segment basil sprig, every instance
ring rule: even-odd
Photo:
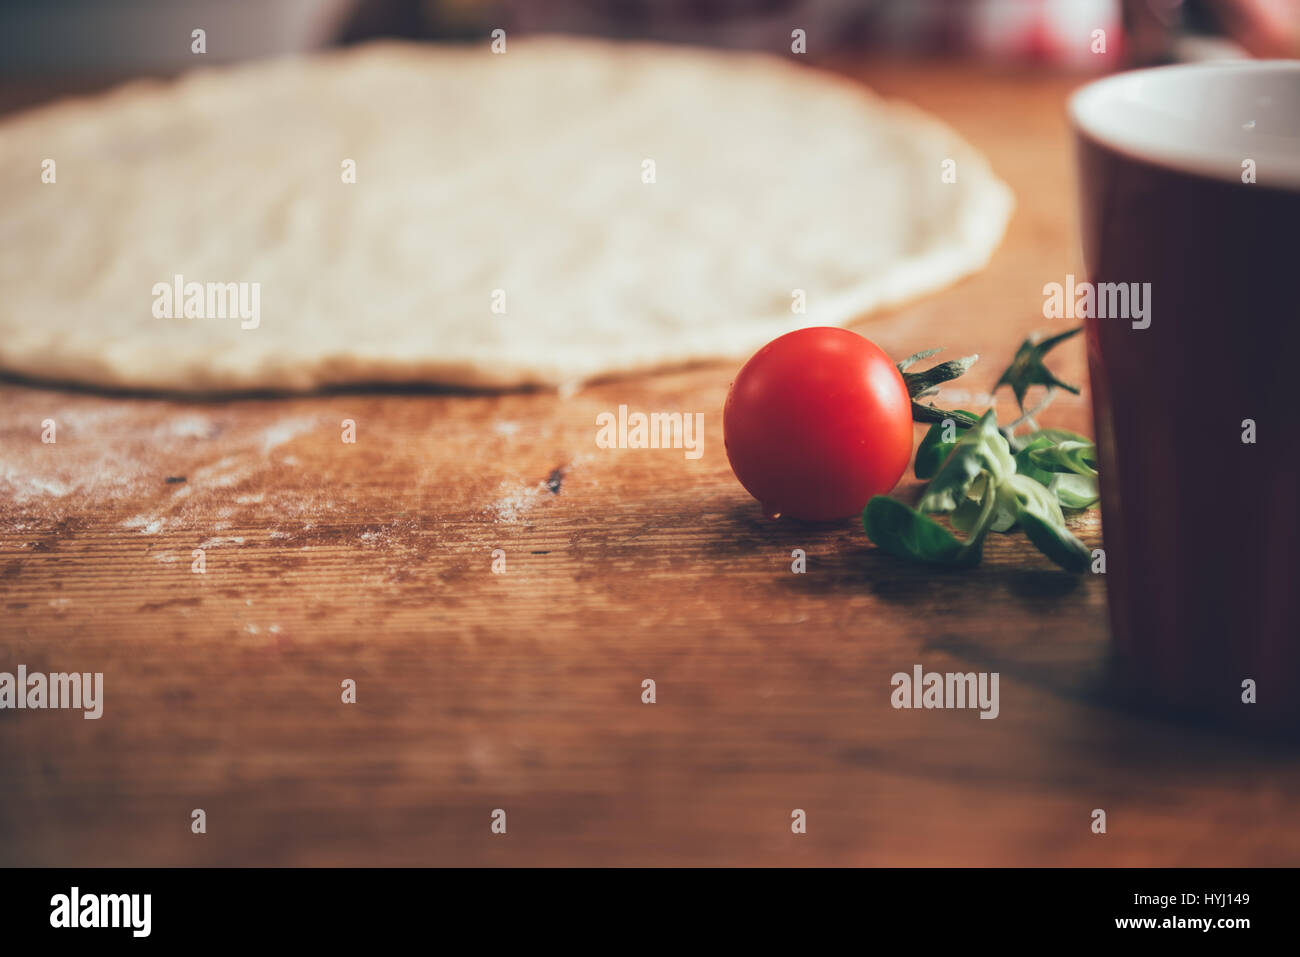
[[[979,563],[984,539],[989,532],[1006,532],[1017,526],[1023,529],[1030,541],[1061,567],[1077,572],[1086,569],[1092,553],[1068,531],[1057,495],[1033,478],[1019,474],[1008,441],[999,430],[992,409],[963,434],[923,494],[917,511],[888,496],[873,496],[862,514],[866,535],[882,550],[901,558],[942,565],[967,566]],[[952,526],[967,535],[962,541],[925,513],[951,513]]]
[[[961,567],[979,563],[986,534],[1020,528],[1036,547],[1062,568],[1079,573],[1088,567],[1092,553],[1066,528],[1063,509],[1085,509],[1097,503],[1096,447],[1089,439],[1064,429],[1038,429],[1033,417],[1049,404],[1057,387],[1077,393],[1078,389],[1056,378],[1041,361],[1048,350],[1080,331],[1076,329],[1044,340],[1026,339],[995,387],[1010,385],[1023,414],[1001,430],[992,409],[980,417],[966,410],[945,410],[916,401],[937,392],[939,384],[967,372],[978,356],[942,363],[917,374],[907,371],[918,361],[938,353],[939,349],[919,353],[898,364],[912,398],[913,419],[932,424],[916,451],[915,475],[930,480],[916,510],[884,495],[872,498],[862,513],[867,535],[883,550],[898,557],[933,564]],[[1024,396],[1033,384],[1046,387],[1046,397],[1033,409],[1024,409]],[[966,536],[960,539],[925,513],[949,513],[952,527]],[[1016,431],[1026,423],[1032,430],[1020,436]]]

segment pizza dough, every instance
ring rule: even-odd
[[[490,388],[565,384],[703,359],[742,358],[779,333],[807,325],[839,324],[940,287],[983,266],[1001,238],[1013,198],[977,152],[941,123],[914,109],[878,98],[856,84],[773,56],[562,38],[510,40],[508,50],[385,43],[308,58],[194,72],[176,83],[138,82],[101,97],[58,104],[0,124],[0,368],[15,373],[105,386],[186,391],[295,390],[358,382],[431,383]]]

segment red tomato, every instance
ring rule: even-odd
[[[812,521],[841,519],[861,513],[870,496],[890,492],[908,465],[912,448],[913,432],[909,394],[900,373],[886,353],[864,337],[841,328],[813,327],[785,334],[760,349],[741,369],[730,388],[723,414],[724,440],[729,461],[739,481],[771,514]]]

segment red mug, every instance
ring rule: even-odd
[[[1240,62],[1172,66],[1115,75],[1084,86],[1069,102],[1078,160],[1083,251],[1092,302],[1082,295],[1099,462],[1106,578],[1117,671],[1124,692],[1165,712],[1199,714],[1260,731],[1300,737],[1300,276],[1300,62]]]

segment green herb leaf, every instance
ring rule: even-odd
[[[1069,532],[1055,494],[1027,476],[1015,475],[1008,479],[1006,487],[1015,497],[1019,505],[1016,522],[1035,546],[1057,564],[1070,571],[1079,572],[1086,570],[1092,555],[1085,545]]]
[[[1020,510],[1019,500],[1010,487],[1005,483],[996,490],[990,530],[1003,533],[1010,531],[1017,523]],[[1015,478],[1014,474],[1008,478]]]
[[[869,501],[863,513],[863,524],[868,537],[885,552],[900,558],[922,562],[954,566],[972,566],[979,563],[982,552],[982,539],[974,539],[963,543],[932,519],[887,496],[877,495]]]
[[[978,524],[984,513],[983,503],[980,498],[968,496],[962,500],[950,514],[950,520],[954,528],[965,533],[970,533]],[[972,492],[976,488],[972,486]]]
[[[1088,569],[1092,554],[1085,545],[1071,534],[1065,527],[1055,525],[1034,511],[1022,510],[1017,522],[1032,543],[1055,563],[1068,571],[1079,573]]]
[[[994,488],[1015,471],[1015,463],[1006,440],[998,430],[994,411],[988,410],[976,425],[961,436],[927,488],[919,504],[922,512],[949,512],[956,508],[966,496],[972,485],[986,471]]]
[[[1030,453],[1042,449],[1052,447],[1052,438],[1034,433],[1027,437],[1028,441],[1017,451],[1014,457],[1018,474],[1025,475],[1046,486],[1050,484],[1054,473],[1048,469],[1036,465],[1030,457]]]
[[[1026,451],[1027,456],[1034,465],[1052,472],[1070,472],[1086,476],[1096,476],[1096,449],[1093,443],[1085,441],[1067,440],[1052,444]]]
[[[919,479],[929,479],[935,474],[951,452],[962,435],[967,431],[968,427],[962,427],[952,415],[945,416],[945,421],[933,424],[918,446],[914,466],[915,475]],[[943,436],[948,429],[947,421],[952,421],[953,437],[952,441],[944,441]],[[978,416],[966,410],[953,410],[969,417],[973,421],[978,421]]]
[[[1003,385],[1011,386],[1019,406],[1024,412],[1024,398],[1030,387],[1040,385],[1050,388],[1062,388],[1077,395],[1081,390],[1058,379],[1044,364],[1045,355],[1057,345],[1080,332],[1082,327],[1076,328],[1049,338],[1040,340],[1033,336],[1025,340],[1018,349],[1009,367],[1005,370],[995,386],[995,390]]]
[[[1048,488],[1063,508],[1086,509],[1098,502],[1099,495],[1096,468],[1096,448],[1092,442],[1068,430],[1048,429],[1027,435],[1015,457],[1018,474],[1030,477]]]
[[[1046,487],[1028,476],[1016,474],[1008,477],[1005,483],[1006,490],[1014,499],[1018,515],[1028,511],[1033,512],[1054,525],[1065,528],[1064,516],[1055,495]]]
[[[1089,509],[1099,501],[1098,477],[1071,473],[1054,473],[1048,487],[1063,508],[1078,509]]]
[[[1050,439],[1051,444],[1058,444],[1069,441],[1075,441],[1093,445],[1091,440],[1082,435],[1066,429],[1056,428],[1043,428],[1030,433],[1025,436],[1026,440],[1030,441],[1040,438]]]

